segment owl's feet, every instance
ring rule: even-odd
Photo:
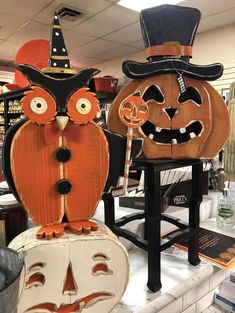
[[[45,237],[48,240],[52,239],[54,237],[61,237],[64,233],[64,225],[62,224],[54,224],[52,225],[45,225],[40,228],[37,232],[36,237],[37,239],[41,239]]]
[[[87,220],[88,221],[83,221],[71,222],[67,223],[66,228],[70,230],[74,233],[80,235],[82,233],[88,234],[92,231],[97,231],[98,229],[98,225],[97,223],[93,221]]]

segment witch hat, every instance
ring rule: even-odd
[[[71,68],[71,64],[70,63],[68,53],[65,44],[58,16],[56,12],[55,13],[53,21],[53,26],[51,34],[50,48],[48,66],[47,68],[43,69],[43,73],[50,74],[58,74],[62,73],[69,74],[74,74],[78,73],[78,70],[76,69]]]
[[[140,16],[140,23],[147,56],[147,62],[143,63],[128,60],[123,62],[123,71],[127,77],[134,79],[143,78],[164,73],[176,73],[196,79],[203,80],[214,80],[219,78],[223,73],[223,68],[222,64],[218,63],[207,65],[197,65],[189,63],[189,60],[192,56],[192,48],[194,39],[201,16],[201,14],[199,10],[195,8],[171,5],[163,5],[147,9],[141,11]]]

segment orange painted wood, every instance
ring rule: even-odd
[[[63,293],[66,294],[66,292],[76,291],[75,292],[77,291],[76,283],[75,285],[72,269],[71,265],[70,263],[68,268],[66,277],[63,289]]]
[[[42,225],[62,222],[61,221],[64,214],[63,202],[61,200],[61,195],[56,192],[55,184],[60,178],[60,165],[55,156],[55,152],[59,145],[59,140],[50,145],[45,144],[44,135],[44,127],[36,125],[29,121],[28,121],[18,130],[13,140],[11,150],[11,167],[14,180],[19,196],[25,208],[35,222]]]
[[[203,82],[207,89],[210,94],[211,101],[212,123],[212,128],[210,133],[207,139],[207,141],[202,150],[201,155],[206,158],[213,158],[223,147],[229,138],[231,129],[231,125],[229,113],[226,105],[220,94],[207,82]]]
[[[68,179],[72,184],[72,189],[65,197],[65,212],[69,222],[84,220],[88,220],[93,215],[95,210],[102,195],[108,174],[109,164],[108,144],[105,136],[102,130],[93,121],[85,125],[81,125],[78,130],[77,141],[70,140],[69,138],[63,138],[64,142],[63,144],[71,151],[71,158],[68,162],[64,163],[64,178]]]
[[[198,158],[202,157],[201,151],[206,143],[207,146],[207,139],[211,131],[212,127],[212,116],[211,118],[212,105],[210,96],[203,82],[185,77],[184,76],[184,80],[187,87],[192,86],[199,92],[202,102],[200,106],[190,99],[178,105],[176,101],[179,96],[179,89],[178,84],[176,80],[176,75],[171,75],[172,82],[171,83],[171,92],[169,91],[173,103],[174,103],[173,107],[177,109],[177,113],[172,120],[172,129],[179,129],[185,127],[190,123],[196,121],[200,121],[203,126],[203,130],[200,136],[193,138],[187,142],[179,144],[172,144],[172,159],[193,158]]]
[[[62,224],[54,224],[52,225],[45,225],[38,229],[37,233],[36,234],[36,238],[39,239],[45,238],[48,240],[52,239],[54,237],[61,237],[64,233],[64,225]]]
[[[185,128],[192,123],[198,121],[203,125],[201,133],[197,136],[183,143],[158,143],[146,136],[140,128],[134,129],[134,135],[144,139],[143,148],[143,153],[148,159],[161,158],[171,158],[175,159],[188,158],[213,158],[222,148],[228,139],[230,132],[230,124],[228,111],[221,97],[213,87],[206,82],[193,79],[184,76],[184,79],[186,87],[193,87],[198,93],[202,100],[201,104],[196,103],[193,99],[183,100],[181,104],[179,101],[180,92],[177,80],[177,74],[168,74],[157,75],[144,79],[133,80],[122,89],[114,101],[109,113],[108,124],[108,128],[123,135],[127,133],[126,128],[121,121],[118,115],[118,111],[122,101],[135,92],[139,91],[143,95],[150,86],[158,87],[163,97],[162,102],[149,99],[147,103],[149,110],[149,116],[148,121],[152,123],[153,131],[156,126],[161,129],[174,130],[180,130],[180,128]],[[165,110],[173,107],[176,111],[175,115],[170,119]]]
[[[66,224],[65,228],[68,229],[74,233],[80,235],[78,234],[84,233],[88,234],[92,231],[97,231],[98,229],[98,224],[96,222],[87,220],[88,221],[81,221],[66,223]]]

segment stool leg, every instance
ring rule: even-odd
[[[104,202],[104,215],[105,225],[107,225],[112,231],[115,224],[115,217],[114,198],[111,193],[107,194],[104,194],[102,198]]]
[[[145,223],[146,231],[146,235],[148,242],[148,279],[147,286],[151,291],[155,292],[161,289],[161,253],[160,230],[161,214],[160,181],[160,172],[153,167],[149,167],[145,173],[145,188],[146,202],[145,206],[146,214]]]
[[[195,231],[193,236],[190,236],[189,240],[188,259],[189,263],[193,265],[197,265],[201,262],[200,261],[198,254],[199,250],[199,234],[200,212],[200,204],[202,200],[202,181],[203,167],[202,162],[200,163],[192,166],[192,195],[189,208],[189,227]]]

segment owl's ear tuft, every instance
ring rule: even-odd
[[[100,73],[100,70],[93,68],[88,68],[79,72],[78,74],[74,75],[70,78],[68,78],[72,81],[70,82],[75,81],[79,81],[79,84],[76,85],[80,86],[79,89],[82,86],[87,86],[92,78],[99,73]]]
[[[15,64],[16,68],[28,79],[31,84],[37,85],[39,86],[44,85],[45,81],[49,80],[48,79],[48,77],[39,70],[36,68],[32,66],[24,64]]]

